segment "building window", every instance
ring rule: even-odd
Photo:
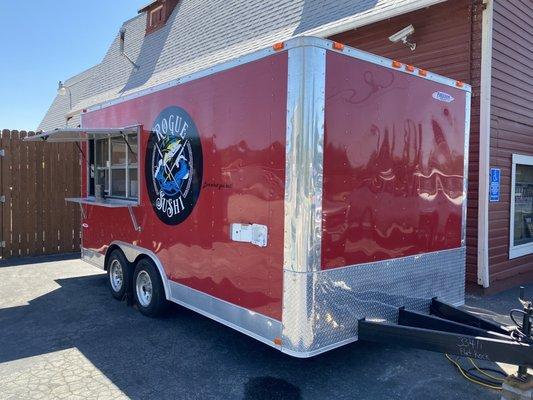
[[[161,5],[150,11],[149,16],[149,29],[153,29],[158,27],[163,21],[163,5]]]
[[[512,173],[511,200],[510,231],[510,246],[509,257],[514,258],[533,253],[533,156],[517,155],[513,154]]]
[[[137,155],[138,149],[137,134],[130,134],[123,137],[122,136],[110,137],[102,139],[95,139],[92,148],[95,156],[90,158],[94,160],[94,176],[94,185],[101,185],[106,196],[116,198],[137,200],[138,196],[138,164]],[[89,188],[92,195],[95,192],[93,188]]]
[[[159,29],[164,26],[166,22],[172,14],[173,11],[176,7],[179,1],[180,0],[154,0],[138,11],[140,13],[146,13],[146,34],[149,34]]]

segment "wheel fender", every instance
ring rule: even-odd
[[[133,264],[140,256],[144,256],[148,257],[153,261],[157,268],[159,272],[163,285],[166,299],[170,301],[170,292],[168,279],[164,269],[160,261],[156,255],[151,251],[145,248],[137,246],[124,242],[119,241],[115,241],[111,243],[108,249],[109,254],[111,249],[119,247],[125,256],[128,261]],[[106,258],[109,256],[106,252]]]

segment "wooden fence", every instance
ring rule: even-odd
[[[2,130],[0,138],[0,253],[2,259],[62,253],[77,252],[80,248],[80,211],[78,205],[65,202],[65,197],[80,197],[80,160],[78,148],[72,143],[58,143],[24,142],[21,138],[34,134],[31,132]]]

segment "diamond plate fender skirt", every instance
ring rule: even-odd
[[[428,313],[432,298],[437,297],[441,300],[454,305],[464,304],[465,247],[455,249],[446,250],[401,258],[321,271],[307,272],[284,271],[284,291],[282,352],[298,357],[309,357],[357,340],[357,322],[362,318],[398,323],[398,307],[404,306],[410,310]]]

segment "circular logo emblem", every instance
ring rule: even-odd
[[[160,220],[169,225],[176,225],[184,221],[191,213],[198,199],[202,182],[202,170],[203,164],[201,143],[195,123],[187,112],[179,107],[173,106],[164,109],[154,121],[146,152],[145,170],[148,193],[154,210]]]

